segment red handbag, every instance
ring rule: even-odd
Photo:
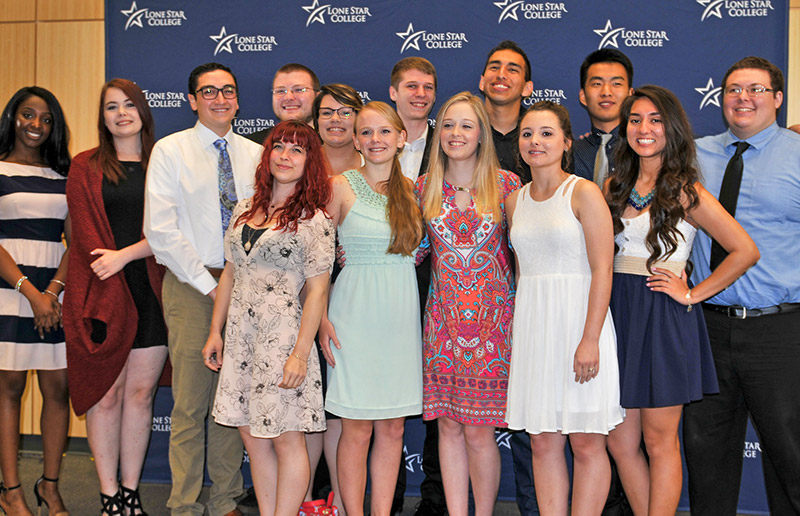
[[[327,500],[322,499],[305,502],[301,504],[299,511],[298,516],[312,516],[317,515],[338,516],[339,512],[337,507],[333,505],[334,493],[331,491],[328,496]]]

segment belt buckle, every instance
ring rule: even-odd
[[[727,315],[729,318],[740,319],[744,320],[747,316],[747,309],[743,306],[739,307],[735,306],[727,306]],[[741,316],[736,312],[741,308]]]

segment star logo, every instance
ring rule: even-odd
[[[703,21],[712,16],[722,19],[721,9],[724,5],[724,0],[696,0],[698,4],[704,6],[704,10],[700,20]]]
[[[209,36],[213,41],[217,42],[217,44],[214,52],[214,56],[223,51],[233,54],[232,50],[231,45],[238,34],[227,34],[225,26],[222,26],[221,30],[219,35],[213,35]]]
[[[307,28],[311,23],[318,22],[325,25],[324,13],[330,6],[330,4],[319,6],[319,0],[314,0],[311,6],[301,6],[303,10],[310,14],[306,23]]]
[[[496,432],[496,440],[498,447],[505,447],[511,449],[510,441],[511,433],[505,431]]]
[[[416,464],[418,467],[418,471],[421,471],[422,462],[422,458],[420,453],[410,454],[408,453],[407,446],[403,446],[403,450],[405,458],[405,467],[409,472],[414,473]]]
[[[131,9],[119,11],[128,18],[125,25],[124,30],[128,30],[132,26],[137,26],[143,29],[142,19],[149,9],[147,8],[138,9],[136,2],[134,0],[130,8]]]
[[[601,36],[601,40],[598,49],[601,49],[610,46],[617,48],[619,48],[617,41],[617,37],[624,31],[624,27],[613,29],[611,23],[610,19],[608,19],[604,29],[595,29],[594,32],[599,36]]]
[[[701,110],[709,105],[714,105],[721,108],[719,98],[723,88],[719,87],[714,87],[712,78],[709,78],[705,87],[695,88],[695,91],[703,96],[699,109]]]
[[[401,54],[410,48],[417,49],[415,50],[420,51],[419,43],[419,39],[427,32],[423,30],[415,32],[413,28],[413,24],[410,22],[406,31],[407,32],[399,32],[395,34],[400,37],[405,40],[404,41],[400,50]]]
[[[523,0],[505,0],[501,2],[494,2],[493,5],[502,10],[498,20],[498,24],[507,19],[512,19],[518,21],[518,16],[517,11],[522,4],[523,4]]]

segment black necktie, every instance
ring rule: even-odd
[[[719,195],[719,202],[733,217],[735,215],[743,171],[743,160],[742,155],[750,146],[748,142],[741,141],[736,143],[736,151],[727,164]],[[712,272],[724,259],[728,254],[716,240],[712,240],[710,263],[710,268]]]

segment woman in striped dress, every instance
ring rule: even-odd
[[[57,486],[62,454],[66,441],[69,418],[65,344],[61,323],[60,295],[63,290],[67,261],[61,233],[69,235],[65,191],[66,177],[70,163],[67,126],[59,103],[49,91],[35,86],[20,89],[10,100],[0,119],[0,422],[0,465],[3,481],[0,485],[0,508],[8,514],[30,514],[20,484],[17,461],[19,442],[20,402],[29,370],[39,370],[38,378],[43,397],[41,421],[44,457],[43,474],[33,488],[39,507],[44,502],[49,508],[49,514],[67,514]]]

